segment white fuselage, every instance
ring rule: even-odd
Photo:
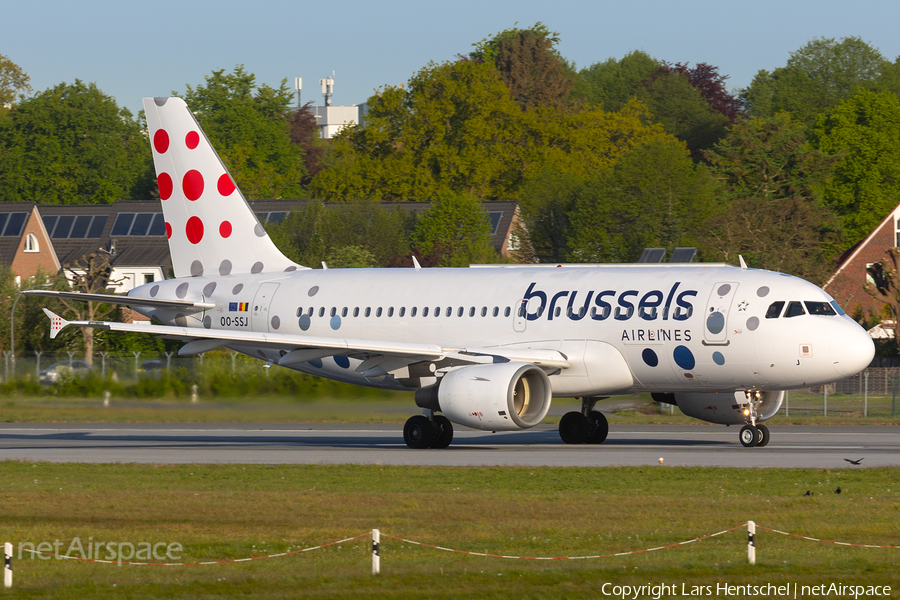
[[[833,302],[825,292],[811,283],[784,274],[719,265],[612,265],[599,267],[426,269],[338,269],[184,278],[144,285],[130,292],[130,296],[215,302],[217,308],[186,316],[169,309],[141,310],[167,324],[200,328],[279,333],[323,337],[433,343],[446,348],[522,348],[556,350],[568,359],[571,366],[549,373],[554,396],[584,396],[615,393],[696,391],[775,390],[818,385],[847,377],[868,366],[873,347],[864,329],[844,314],[810,314]],[[294,364],[290,368],[342,381],[381,387],[408,389],[434,383],[429,371],[411,372],[369,379],[356,370],[364,358],[350,352]],[[277,362],[285,350],[227,344],[234,349],[264,360]],[[801,303],[802,315],[783,316],[790,302]],[[777,302],[784,303],[777,312],[770,307]],[[524,300],[525,316],[519,310]]]

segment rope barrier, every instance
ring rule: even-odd
[[[478,556],[494,558],[529,560],[581,560],[616,557],[656,551],[684,545],[722,535],[736,530],[745,527],[746,522],[736,526],[719,532],[672,544],[651,548],[610,554],[567,557],[532,557],[483,553],[447,548],[406,539],[382,533],[382,536],[415,545],[450,552]]]
[[[758,525],[756,526],[761,529],[762,529],[787,536],[818,542],[844,546],[865,548],[884,549],[900,549],[900,546],[881,545],[859,544],[826,540],[782,531]]]
[[[24,549],[13,545],[13,549],[52,558],[65,559],[87,562],[135,566],[196,566],[225,564],[245,562],[280,557],[304,553],[340,544],[361,538],[371,536],[370,531],[355,536],[309,548],[261,556],[235,559],[213,561],[191,562],[156,563],[109,560],[87,558],[49,553],[30,549]]]

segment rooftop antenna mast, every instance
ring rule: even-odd
[[[302,77],[295,77],[295,83],[294,88],[297,93],[298,104],[298,108],[302,107],[301,97],[302,87]]]
[[[325,100],[325,107],[331,107],[331,100],[333,93],[334,77],[333,75],[324,79],[320,79],[320,83],[321,87]]]

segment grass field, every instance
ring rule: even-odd
[[[75,537],[86,543],[180,543],[184,562],[242,558],[310,547],[379,528],[384,534],[470,551],[531,556],[575,556],[639,550],[682,541],[734,527],[752,519],[760,525],[824,539],[876,545],[900,545],[900,469],[785,470],[685,468],[446,468],[359,466],[123,465],[71,465],[1,462],[0,467],[0,540],[17,544],[61,541],[64,550]],[[664,583],[691,586],[725,584],[847,584],[900,586],[900,550],[853,548],[789,538],[762,530],[757,533],[757,566],[747,565],[745,528],[722,536],[658,552],[584,561],[529,561],[477,557],[437,551],[382,538],[382,575],[372,577],[369,537],[303,554],[246,563],[185,567],[141,567],[25,558],[15,561],[15,585],[0,598],[209,598],[213,597],[322,598],[375,597],[416,598],[599,598],[603,583],[637,585]]]

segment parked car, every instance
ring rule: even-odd
[[[39,372],[39,382],[43,384],[57,384],[64,374],[70,374],[76,377],[87,374],[92,372],[92,366],[81,360],[66,360],[55,363]]]
[[[143,361],[138,371],[138,376],[151,377],[158,379],[161,378],[166,368],[166,361],[158,359]]]

